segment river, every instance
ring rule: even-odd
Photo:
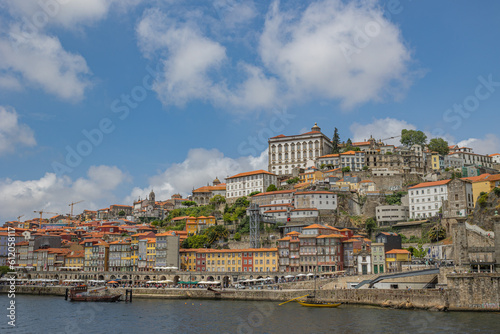
[[[71,334],[86,333],[334,333],[498,333],[500,329],[500,315],[496,313],[466,312],[435,312],[416,310],[401,310],[359,306],[344,305],[336,309],[322,309],[302,307],[293,301],[280,307],[277,302],[254,302],[211,300],[192,300],[134,299],[133,303],[80,303],[65,301],[63,297],[20,295],[16,296],[16,326],[12,327],[7,324],[8,295],[0,295],[0,305],[3,312],[0,325],[0,333],[67,333]]]

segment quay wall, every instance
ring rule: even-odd
[[[500,311],[500,295],[499,290],[500,274],[483,274],[477,277],[471,274],[455,274],[447,280],[452,284],[446,289],[411,289],[407,290],[399,289],[321,289],[316,291],[316,298],[323,301],[365,305],[370,305],[395,308],[444,310],[457,311]],[[219,297],[212,292],[202,289],[195,289],[133,288],[133,298],[186,299],[211,299],[261,301],[274,301],[278,302],[313,293],[313,289],[257,290],[224,290]],[[21,286],[16,286],[16,294],[49,295],[60,296],[64,298],[66,287],[59,286],[55,287]],[[8,293],[9,286],[0,286],[0,293]],[[125,288],[111,289],[125,296]]]

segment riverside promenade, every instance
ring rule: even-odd
[[[500,311],[500,273],[486,274],[447,274],[448,288],[436,289],[331,289],[326,288],[316,291],[316,297],[324,301],[407,309],[423,309],[457,311]],[[219,295],[205,289],[151,288],[133,288],[133,298],[193,299],[214,299],[252,301],[285,301],[300,296],[313,293],[313,290],[296,288],[277,290],[246,290],[226,289]],[[32,286],[16,286],[16,294],[48,295],[59,295],[63,299],[67,286],[52,286],[48,287]],[[9,286],[0,286],[0,294],[9,292]],[[125,288],[111,289],[125,296]]]

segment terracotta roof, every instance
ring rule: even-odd
[[[488,155],[491,157],[500,155],[500,153],[495,153],[493,154]]]
[[[486,173],[478,176],[466,177],[460,179],[465,180],[466,180],[470,181],[474,183],[475,182],[483,181],[490,176],[492,175],[488,173]]]
[[[267,192],[257,194],[252,196],[252,198],[255,197],[267,195],[274,195],[279,194],[292,193],[296,191],[294,190],[283,190],[279,191]]]
[[[356,142],[352,143],[353,146],[357,146],[370,145],[370,142],[368,141],[364,141],[366,142]]]
[[[325,158],[335,157],[339,157],[339,154],[329,154],[325,155],[318,157],[318,159]]]
[[[407,250],[401,249],[395,249],[391,250],[385,253],[388,254],[407,254],[411,253]]]
[[[242,177],[261,174],[276,175],[274,174],[264,170],[255,170],[257,171],[253,171],[241,173],[231,176],[225,179],[230,179]]]
[[[325,227],[325,226],[317,224],[313,224],[311,225],[310,225],[306,227],[302,228],[305,229],[313,229],[320,228],[324,229]]]
[[[264,212],[267,213],[272,213],[283,212],[287,212],[287,210],[268,210]]]
[[[321,235],[316,238],[344,238],[345,236],[338,234],[327,234],[325,235]]]
[[[409,189],[414,189],[427,187],[431,187],[436,186],[445,185],[451,181],[451,179],[446,179],[448,180],[435,181],[431,182],[427,182],[421,183],[412,187],[408,188]]]
[[[331,195],[335,194],[333,192],[325,191],[299,191],[295,193],[295,195],[299,195],[312,194],[326,194]]]
[[[277,240],[280,241],[287,241],[292,239],[290,238],[292,237],[288,236],[280,239]]]
[[[295,209],[291,210],[292,212],[297,211],[318,211],[318,209],[316,208],[298,208],[300,209]],[[324,226],[323,228],[325,228]]]
[[[296,231],[293,231],[286,234],[287,235],[291,235],[289,236],[294,235],[300,235],[300,233]]]

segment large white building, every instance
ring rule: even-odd
[[[500,164],[500,155],[499,153],[495,153],[495,154],[488,155],[492,158],[492,162],[496,164]]]
[[[449,156],[452,157],[462,159],[464,162],[465,166],[470,166],[470,165],[486,167],[492,168],[493,160],[491,156],[486,155],[482,155],[469,152],[465,152],[457,151],[458,152],[450,153]]]
[[[257,170],[255,171],[247,172],[234,175],[226,178],[226,197],[229,201],[243,196],[247,196],[251,193],[256,191],[265,192],[271,184],[277,185],[277,176],[274,174],[264,170]]]
[[[450,180],[443,180],[439,181],[421,183],[408,189],[409,195],[410,218],[414,219],[432,217],[438,215],[439,212],[444,203],[448,198],[448,189],[447,185]]]
[[[308,165],[314,165],[315,158],[331,153],[332,148],[332,144],[329,138],[321,132],[321,128],[315,123],[310,132],[308,132],[298,135],[286,136],[282,134],[268,139],[269,147],[269,171],[278,175],[291,175],[294,168],[304,168]]]

